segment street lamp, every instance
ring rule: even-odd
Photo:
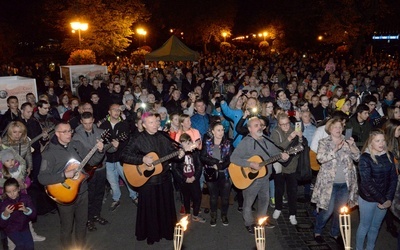
[[[81,30],[84,31],[86,31],[88,28],[88,23],[75,22],[71,22],[70,24],[72,29],[72,33],[75,33],[76,30],[78,30],[79,43],[79,47],[81,47],[81,41],[83,41],[83,39],[81,37]]]
[[[136,30],[139,35],[143,35],[145,44],[146,42],[146,37],[147,31],[142,28],[139,28]],[[140,36],[139,38],[139,48],[140,46]]]
[[[223,32],[222,35],[224,38],[224,42],[226,42],[227,32]]]
[[[264,41],[266,41],[266,37],[268,36],[268,32],[263,32]]]

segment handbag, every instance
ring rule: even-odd
[[[296,171],[296,176],[297,180],[302,182],[305,181],[310,181],[312,178],[312,171],[310,161],[310,149],[307,142],[306,138],[303,137],[302,146],[303,144],[304,149],[303,151],[299,153],[298,163]]]
[[[205,167],[204,170],[204,177],[207,183],[208,182],[216,182],[218,179],[218,170],[214,169],[216,168],[210,167]]]

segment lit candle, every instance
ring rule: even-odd
[[[259,225],[255,226],[255,239],[257,250],[265,250],[265,222],[266,222],[268,217],[263,217],[258,220],[258,224]]]
[[[340,209],[339,221],[340,223],[340,230],[344,244],[345,248],[345,250],[350,250],[351,248],[351,221],[348,207],[346,206],[345,206]]]
[[[186,229],[189,222],[188,221],[188,216],[185,216],[177,223],[174,229],[174,250],[180,250],[182,246],[184,234],[184,232]]]

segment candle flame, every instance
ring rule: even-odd
[[[184,231],[187,229],[188,222],[189,224],[188,217],[188,216],[183,217],[177,224],[177,225],[183,226],[182,227]]]
[[[258,220],[258,224],[261,226],[267,221],[268,217],[266,216],[267,217],[263,217]]]
[[[348,214],[349,210],[347,206],[344,206],[340,209],[340,213],[343,214]]]

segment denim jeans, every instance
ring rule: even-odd
[[[243,204],[243,217],[245,222],[245,226],[251,226],[254,222],[254,218],[252,212],[252,206],[257,196],[258,196],[258,200],[257,219],[266,215],[269,203],[269,174],[267,176],[257,179],[247,188],[243,190],[244,203]]]
[[[358,203],[359,201],[360,221],[356,235],[356,249],[362,249],[373,250],[375,247],[376,240],[383,220],[386,214],[387,209],[380,209],[377,207],[378,203],[376,202],[370,202],[366,201],[359,196]],[[367,237],[367,244],[365,249],[364,247],[364,241]]]
[[[130,187],[129,183],[126,180],[124,175],[122,166],[119,162],[115,162],[111,163],[112,162],[106,162],[107,179],[109,183],[112,190],[112,195],[113,201],[119,201],[121,196],[121,192],[119,184],[119,176],[123,180],[126,185],[129,192],[129,195],[131,199],[136,199],[137,197],[137,192],[133,191]]]
[[[23,231],[19,231],[13,232],[8,234],[8,236],[15,245],[15,250],[21,249],[26,250],[34,250],[34,242],[31,233],[29,229]]]
[[[314,234],[322,235],[322,230],[333,213],[333,219],[331,229],[331,236],[336,237],[340,235],[339,220],[339,216],[340,208],[346,205],[349,195],[348,189],[346,183],[334,183],[333,185],[331,197],[329,205],[327,210],[320,209],[316,219],[316,224],[314,230]]]
[[[219,194],[221,197],[221,214],[223,215],[227,215],[227,213],[229,205],[229,199],[231,187],[231,180],[226,178],[222,172],[219,176],[218,180],[214,182],[207,182],[207,186],[209,190],[210,196],[210,204],[211,212],[217,212],[217,208],[218,198]]]
[[[273,179],[269,181],[270,194],[270,198],[275,198],[275,180]]]

